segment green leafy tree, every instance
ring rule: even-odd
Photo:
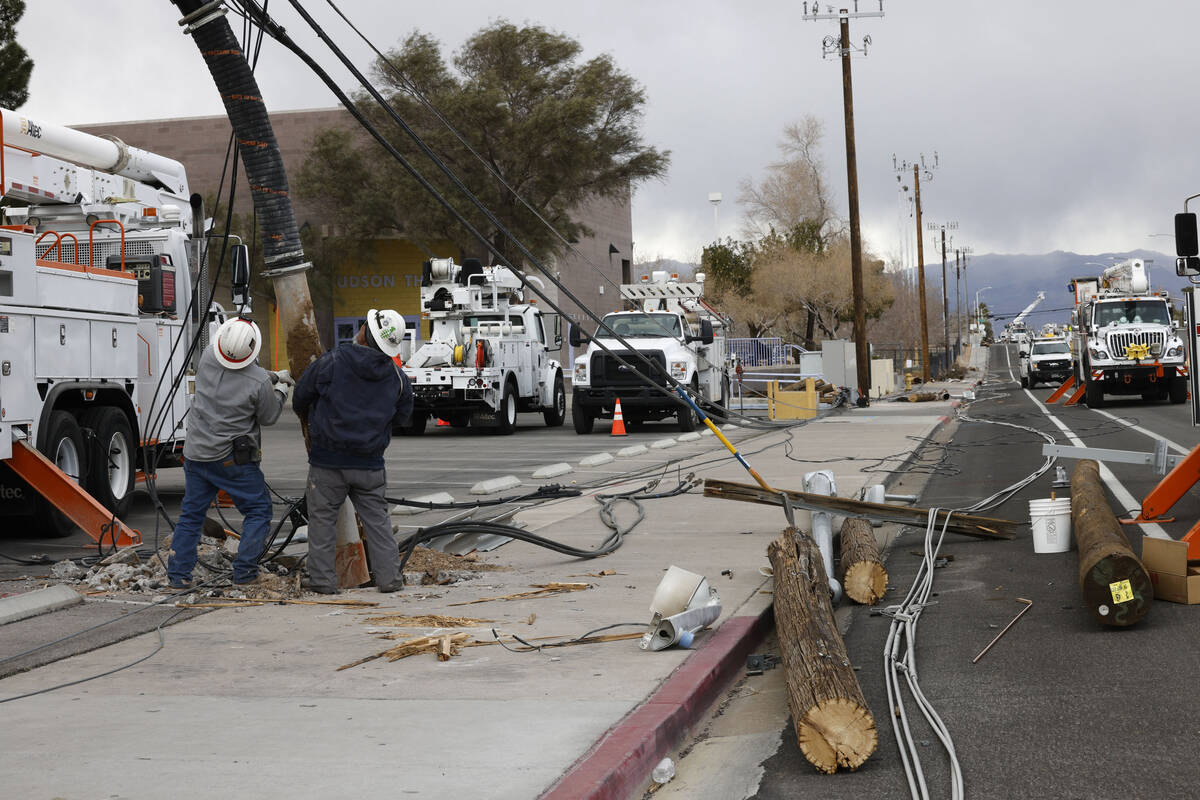
[[[374,68],[374,81],[391,105],[515,236],[538,258],[559,254],[567,248],[536,218],[539,214],[571,242],[593,233],[573,216],[582,203],[599,198],[624,199],[638,182],[665,176],[670,154],[643,144],[638,127],[646,97],[639,85],[606,55],[580,61],[581,46],[569,37],[535,26],[519,27],[501,19],[474,34],[447,65],[436,39],[416,31]],[[319,133],[295,183],[300,195],[322,201],[333,220],[352,236],[398,235],[429,250],[444,241],[478,251],[478,244],[376,143],[343,129]],[[387,137],[514,264],[522,261],[519,250],[465,200],[373,102],[360,94],[356,102]],[[469,149],[423,101],[424,97],[470,145]],[[505,184],[521,195],[537,213],[528,210]]]
[[[28,85],[34,64],[23,47],[17,43],[15,27],[25,12],[25,0],[0,0],[0,107],[15,109],[23,105],[28,100]]]

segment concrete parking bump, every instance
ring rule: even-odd
[[[58,585],[19,594],[0,599],[0,625],[21,620],[82,603],[84,598],[69,585]]]
[[[500,477],[481,481],[473,486],[470,490],[471,495],[487,495],[497,493],[520,486],[522,482],[516,475],[508,475]]]
[[[648,448],[644,445],[639,444],[626,447],[617,451],[617,456],[625,458],[632,457],[644,454],[648,452]]]
[[[728,423],[721,427],[723,433],[734,430],[738,429],[740,427],[737,425],[732,423]]]
[[[700,432],[694,431],[682,434],[676,439],[679,443],[683,443],[700,440],[702,436]],[[706,427],[706,432],[710,432]]]
[[[573,468],[569,463],[563,462],[553,464],[544,466],[533,472],[531,477],[535,479],[545,479],[557,477],[572,472]]]
[[[409,498],[404,498],[415,502],[445,504],[454,502],[454,497],[445,491],[436,493]],[[395,516],[412,515],[422,513],[428,510],[418,507],[397,505],[392,509],[391,514]]]
[[[616,459],[610,452],[602,452],[585,457],[579,462],[582,467],[591,467],[598,466],[610,463]]]
[[[703,431],[699,432],[701,436],[713,436],[714,434],[712,430],[706,427]]]
[[[653,449],[667,449],[676,446],[678,442],[673,438],[666,438],[664,439],[656,440],[649,446]]]

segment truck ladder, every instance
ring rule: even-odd
[[[142,541],[141,533],[128,527],[51,461],[22,439],[13,442],[12,455],[7,463],[26,482],[95,541],[102,544],[106,539],[117,547],[140,545]]]

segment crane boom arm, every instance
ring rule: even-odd
[[[1037,296],[1033,302],[1029,304],[1026,308],[1015,317],[1010,326],[1014,326],[1018,323],[1022,322],[1045,298],[1045,292],[1041,291]]]
[[[95,170],[127,178],[138,182],[160,186],[172,193],[187,198],[188,188],[185,169],[180,162],[154,153],[126,145],[118,139],[96,136],[64,126],[35,120],[10,110],[0,108],[0,117],[3,145],[76,163]]]

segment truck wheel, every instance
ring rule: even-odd
[[[679,401],[683,404],[678,413],[679,426],[679,430],[686,433],[694,431],[699,424],[699,417],[691,405]],[[693,398],[697,397],[699,392],[697,383],[694,379],[689,387],[690,392]]]
[[[563,425],[566,414],[566,405],[564,383],[562,372],[558,371],[555,376],[553,393],[551,406],[543,411],[544,420],[547,427],[557,427]]]
[[[134,436],[126,415],[116,408],[109,406],[87,410],[80,415],[79,422],[83,428],[92,432],[88,457],[89,467],[85,484],[89,493],[118,517],[124,516],[131,505],[136,476]]]
[[[445,421],[453,428],[458,429],[467,428],[470,424],[471,415],[467,412],[459,412],[445,417]]]
[[[75,418],[68,412],[59,410],[51,413],[48,421],[43,454],[59,468],[78,483],[86,478],[87,468],[85,444],[80,427]],[[78,527],[46,500],[41,498],[38,515],[38,525],[45,536],[57,538],[71,535]]]
[[[1182,404],[1186,402],[1189,388],[1187,379],[1176,375],[1172,380],[1169,389],[1169,399],[1172,404]]]
[[[1101,385],[1098,381],[1092,380],[1086,380],[1085,401],[1089,408],[1096,409],[1104,407],[1104,393]]]
[[[1033,390],[1037,385],[1037,381],[1032,373],[1027,377],[1027,388]]]
[[[1022,375],[1020,379],[1020,383],[1022,388],[1031,388],[1027,376]]]
[[[397,431],[400,435],[409,436],[418,436],[424,434],[429,416],[428,412],[413,411],[409,425],[398,428]]]
[[[493,432],[500,435],[509,435],[514,432],[517,414],[516,390],[511,380],[505,383],[499,407],[496,412],[496,421]]]
[[[577,402],[572,404],[572,418],[575,431],[578,434],[590,434],[594,428],[595,416],[581,404]]]

